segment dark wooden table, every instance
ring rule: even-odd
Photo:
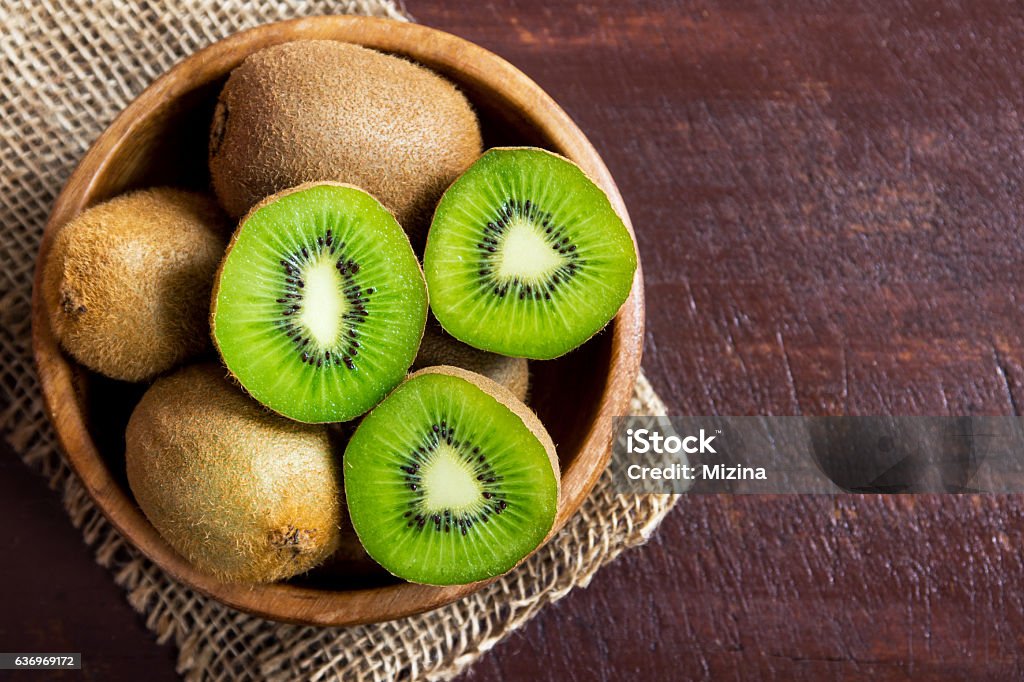
[[[916,2],[899,0],[722,2],[487,0],[474,3],[408,0],[417,19],[478,42],[516,63],[558,99],[595,142],[618,182],[637,228],[647,281],[648,332],[644,367],[673,412],[695,414],[1013,414],[1024,399],[1023,289],[1024,241],[1019,235],[1024,196],[1024,8],[1006,1]],[[628,554],[483,658],[468,679],[501,680],[883,677],[1020,678],[1024,673],[1024,497],[849,497],[683,498],[648,547]],[[0,458],[0,533],[15,543],[0,565],[6,600],[0,609],[0,648],[59,648],[89,652],[87,679],[173,679],[172,652],[154,644],[105,571],[97,567],[43,484],[5,457]]]

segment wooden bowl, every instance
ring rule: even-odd
[[[272,619],[306,624],[343,625],[382,621],[421,612],[452,602],[482,587],[482,583],[451,587],[419,586],[377,576],[370,581],[320,572],[284,583],[254,586],[223,583],[197,571],[165,543],[134,503],[126,481],[124,462],[124,426],[145,386],[115,382],[83,370],[61,351],[50,327],[40,291],[41,274],[54,237],[64,224],[89,206],[130,189],[160,184],[209,189],[206,142],[215,100],[230,71],[251,54],[270,45],[298,39],[335,39],[403,55],[448,77],[462,88],[479,112],[487,146],[521,144],[546,147],[573,159],[605,190],[628,225],[627,213],[611,176],[593,146],[562,109],[529,78],[501,58],[465,40],[420,25],[360,17],[330,16],[295,20],[263,26],[227,38],[187,58],[151,85],[104,131],[84,157],[54,205],[38,256],[32,314],[34,351],[48,412],[69,460],[100,510],[140,551],[181,582],[230,606]],[[630,296],[610,327],[579,349],[556,361],[531,363],[533,377],[532,404],[558,445],[562,468],[562,496],[556,523],[560,528],[578,508],[606,466],[610,452],[612,415],[626,414],[641,358],[644,316],[642,278],[639,270]]]

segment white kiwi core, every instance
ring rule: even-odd
[[[446,444],[441,443],[431,459],[423,465],[421,475],[422,483],[425,495],[422,503],[426,512],[440,512],[446,510],[457,512],[474,510],[480,503],[483,490],[481,484],[463,461],[458,452]]]
[[[350,305],[342,290],[344,281],[335,266],[335,260],[326,255],[303,270],[302,276],[304,285],[302,306],[299,316],[300,323],[305,327],[313,341],[323,347],[332,347],[342,330],[342,317],[349,311]]]
[[[551,245],[539,229],[526,219],[520,218],[511,218],[508,229],[500,248],[500,258],[496,272],[499,278],[509,280],[517,279],[528,282],[541,282],[552,274],[566,261]]]

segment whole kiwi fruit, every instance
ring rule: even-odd
[[[414,371],[428,367],[447,365],[456,367],[482,375],[506,388],[519,400],[525,402],[527,398],[529,386],[528,361],[524,358],[509,357],[474,348],[463,343],[446,333],[431,316],[427,323],[418,353],[411,369]]]
[[[156,188],[129,193],[92,207],[62,227],[57,234],[44,268],[42,291],[53,330],[61,345],[84,366],[112,378],[127,381],[143,381],[167,370],[207,349],[210,342],[208,321],[209,299],[215,274],[226,245],[226,219],[211,197],[170,188]]]
[[[387,206],[410,235],[414,247],[421,247],[433,209],[444,190],[482,153],[482,140],[477,118],[466,98],[446,79],[410,61],[351,44],[327,40],[302,40],[269,47],[251,55],[232,72],[220,95],[211,131],[209,162],[214,189],[224,208],[235,217],[240,217],[262,198],[305,182],[331,180],[360,186]]]
[[[216,364],[191,365],[154,382],[132,413],[126,432],[126,458],[128,479],[137,503],[164,539],[198,569],[225,581],[265,583],[303,573],[329,557],[338,547],[342,513],[340,476],[325,426],[299,424],[265,410],[226,379],[224,370]]]

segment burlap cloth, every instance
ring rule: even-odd
[[[627,548],[645,542],[674,502],[670,496],[618,496],[611,491],[607,473],[567,527],[532,559],[495,584],[455,604],[421,615],[378,625],[343,628],[320,628],[285,625],[237,612],[176,583],[124,541],[97,510],[60,453],[39,395],[30,346],[30,300],[34,258],[50,206],[77,162],[97,135],[136,94],[183,56],[241,29],[302,14],[359,13],[406,19],[401,10],[388,0],[261,2],[238,0],[182,0],[133,3],[104,0],[0,0],[0,222],[0,433],[29,466],[48,478],[52,487],[62,490],[67,511],[102,565],[109,568],[160,643],[172,642],[179,648],[178,669],[188,680],[279,679],[345,680],[450,679],[548,604],[587,584],[597,570]],[[634,414],[664,414],[663,405],[642,376],[631,405]]]

